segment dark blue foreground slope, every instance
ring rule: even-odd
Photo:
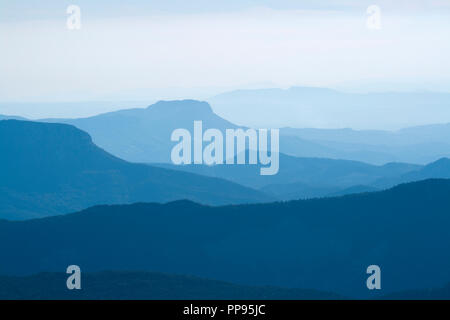
[[[382,270],[382,294],[413,289],[439,287],[445,285],[450,279],[450,180],[428,180],[398,186],[386,191],[334,198],[280,203],[216,207],[202,206],[185,200],[167,204],[142,204],[94,207],[75,214],[20,222],[0,222],[0,274],[23,274],[44,271],[64,271],[69,264],[77,264],[85,271],[118,270],[144,270],[193,275],[244,284],[306,288],[334,292],[346,296],[361,297],[371,296],[366,287],[366,267],[372,264],[378,264]]]

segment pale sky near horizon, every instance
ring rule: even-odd
[[[89,100],[114,101],[133,101],[163,98],[203,98],[225,91],[241,88],[306,86],[330,87],[350,91],[408,91],[421,90],[450,92],[450,0],[367,1],[337,0],[294,1],[290,0],[166,1],[96,1],[18,0],[0,3],[0,102],[84,101]],[[77,4],[81,10],[81,30],[68,30],[66,26],[66,9],[69,4]],[[381,8],[381,30],[369,30],[366,25],[367,17],[366,9],[373,3]]]

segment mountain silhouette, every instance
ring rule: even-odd
[[[331,197],[353,194],[371,192],[375,192],[380,190],[376,188],[371,186],[359,185],[355,185],[357,186],[354,186],[341,190],[328,194],[327,196],[333,196]]]
[[[171,163],[170,153],[175,143],[170,140],[171,133],[177,128],[185,128],[193,132],[193,122],[200,119],[203,123],[204,130],[211,128],[219,129],[223,134],[226,129],[247,128],[227,121],[216,114],[208,103],[194,100],[176,100],[174,101],[160,101],[144,109],[129,109],[112,112],[86,118],[72,119],[42,119],[43,122],[53,122],[71,124],[82,130],[87,132],[92,136],[94,143],[112,154],[128,161],[151,163]],[[353,157],[375,163],[383,163],[396,160],[382,151],[352,151],[342,150],[331,145],[326,145],[325,141],[316,142],[308,139],[304,139],[287,129],[281,129],[280,150],[284,153],[299,157],[315,157],[339,159],[353,159]]]
[[[47,271],[60,272],[72,264],[78,264],[86,273],[107,270],[149,270],[173,274],[187,274],[239,284],[305,288],[331,292],[350,297],[363,298],[420,288],[440,287],[448,283],[450,266],[450,235],[448,228],[450,221],[450,180],[432,179],[398,186],[389,190],[330,198],[261,204],[212,207],[201,205],[188,201],[178,201],[166,204],[145,204],[96,206],[74,214],[18,222],[0,221],[0,251],[2,255],[0,275],[23,275]],[[382,269],[382,292],[373,292],[366,289],[367,267],[374,264]]]
[[[132,109],[113,112],[83,119],[48,119],[44,121],[70,123],[90,133],[93,137],[94,142],[107,151],[126,160],[150,163],[155,161],[170,164],[158,164],[154,166],[162,167],[225,179],[252,188],[257,188],[277,199],[286,200],[347,194],[359,190],[355,186],[364,186],[382,189],[404,182],[421,180],[419,178],[399,179],[403,174],[419,170],[421,166],[401,163],[390,163],[386,165],[371,166],[357,161],[345,162],[339,159],[363,158],[371,162],[382,163],[387,159],[398,158],[389,155],[392,150],[403,150],[411,155],[418,154],[420,150],[433,157],[438,154],[444,154],[447,148],[442,137],[450,130],[448,125],[437,125],[409,128],[394,132],[370,130],[358,131],[347,129],[299,129],[285,128],[281,129],[280,148],[283,154],[280,155],[280,172],[274,176],[260,176],[258,166],[171,166],[170,154],[175,143],[169,140],[172,131],[177,128],[186,128],[192,130],[193,120],[202,120],[204,128],[217,128],[223,132],[228,128],[238,128],[238,126],[223,119],[216,114],[208,103],[192,100],[181,100],[177,101],[161,101],[145,109]],[[447,178],[447,176],[432,175],[423,178]],[[306,93],[301,90],[297,92],[302,97]],[[314,154],[314,158],[307,157]]]
[[[450,158],[442,158],[421,168],[417,170],[413,170],[396,176],[386,177],[381,178],[373,183],[373,186],[381,188],[385,188],[393,186],[398,184],[435,178],[436,179],[441,178],[446,179],[450,179]]]
[[[435,142],[448,143],[447,137],[450,135],[450,124],[434,124],[432,125],[416,126],[408,127],[398,130],[391,131],[383,130],[355,130],[347,128],[339,129],[300,128],[292,128],[286,127],[282,128],[285,135],[297,136],[304,139],[312,141],[331,142],[346,144],[365,145],[392,147],[398,147],[404,145],[409,145],[429,143],[433,141]]]
[[[272,198],[260,192],[223,180],[149,166],[144,164],[132,164],[111,155],[94,145],[88,134],[72,126],[63,124],[54,124],[25,121],[8,120],[0,122],[0,200],[0,218],[19,219],[72,212],[97,204],[114,204],[138,202],[163,202],[181,199],[190,199],[206,204],[222,204],[268,201]]]
[[[42,273],[25,277],[0,276],[0,300],[81,300],[210,300],[296,300],[311,299],[315,300],[330,299],[343,299],[335,294],[313,290],[247,286],[212,280],[207,280],[190,276],[171,275],[159,273],[149,272],[102,271],[104,272],[82,274],[82,290],[67,290],[66,286],[67,274],[63,273]]]
[[[450,300],[450,283],[440,288],[420,289],[397,292],[387,295],[381,297],[381,299],[386,300]]]
[[[302,148],[291,148],[289,143],[281,149],[283,153],[301,157],[316,157],[354,160],[377,164],[383,164],[389,162],[404,162],[425,164],[443,157],[450,157],[450,143],[448,139],[450,132],[450,124],[439,124],[450,119],[450,112],[448,106],[450,102],[450,94],[434,92],[384,92],[363,94],[342,92],[325,88],[301,87],[293,87],[288,89],[276,89],[238,90],[224,93],[208,99],[217,114],[235,123],[242,123],[253,127],[265,126],[282,128],[280,142],[288,138],[285,137],[296,137],[311,145],[311,150],[306,145]],[[397,131],[368,130],[354,130],[344,128],[383,128]],[[318,128],[343,128],[345,129],[316,129]]]
[[[172,131],[179,128],[193,129],[193,121],[202,120],[205,129],[213,127],[222,131],[251,125],[251,120],[267,112],[267,120],[278,116],[278,107],[287,103],[292,112],[298,112],[300,105],[319,99],[324,99],[329,102],[326,107],[334,105],[333,98],[344,94],[327,89],[303,88],[295,88],[286,92],[279,89],[270,90],[245,98],[247,91],[233,93],[230,102],[212,99],[212,108],[208,103],[194,100],[160,101],[144,109],[130,109],[107,113],[87,118],[71,119],[43,119],[44,122],[55,122],[71,124],[90,134],[97,145],[116,156],[132,162],[159,162],[170,163],[170,151],[175,144],[169,140]],[[301,129],[286,127],[287,122],[280,124],[280,151],[290,156],[354,160],[380,165],[390,162],[403,162],[425,164],[450,155],[450,143],[447,138],[450,133],[450,124],[441,124],[407,128],[396,131],[338,129]],[[371,96],[357,95],[362,107],[359,112],[368,108],[365,104],[381,103],[385,100],[394,99],[388,94]],[[247,118],[234,122],[227,121],[229,112],[238,112]],[[398,101],[414,101],[415,94],[402,94]],[[337,107],[333,107],[328,114],[336,116],[336,110],[341,114],[347,114]],[[439,104],[439,100],[433,99],[428,102]],[[347,103],[355,104],[349,95]],[[424,103],[423,97],[419,95],[420,103]],[[293,94],[292,98],[283,97]],[[241,99],[245,102],[242,106]]]
[[[258,126],[262,124],[273,127],[316,128],[385,128],[394,129],[433,123],[441,123],[443,119],[450,119],[450,113],[448,106],[450,99],[450,93],[428,92],[398,92],[352,93],[317,87],[293,87],[286,89],[273,88],[269,89],[237,90],[223,93],[208,99],[217,114],[235,123],[245,123],[250,126]],[[409,117],[404,117],[407,112]]]
[[[296,182],[298,183],[279,185],[277,184],[271,185],[261,188],[261,191],[275,196],[281,200],[286,200],[307,199],[329,197],[334,197],[352,194],[380,191],[378,189],[372,186],[358,185],[347,187],[341,187],[329,185],[317,186],[313,186]]]
[[[28,120],[22,117],[16,116],[1,115],[0,113],[0,120],[21,120],[25,121]]]
[[[426,164],[437,160],[441,158],[450,156],[450,144],[447,138],[450,134],[447,130],[436,130],[435,134],[429,132],[428,127],[416,127],[397,131],[358,131],[347,129],[330,130],[324,129],[296,129],[284,128],[280,130],[280,138],[281,150],[287,154],[299,157],[307,155],[326,158],[355,160],[379,165],[389,162],[404,162],[420,164]],[[343,142],[339,140],[347,140],[359,142]],[[446,128],[447,126],[436,126],[429,127]],[[295,148],[296,144],[303,148]]]
[[[221,130],[237,128],[236,126],[214,114],[208,103],[194,100],[180,100],[178,101],[161,101],[144,109],[129,109],[103,114],[89,118],[75,119],[45,119],[46,122],[54,122],[71,124],[84,131],[88,132],[93,138],[94,143],[111,153],[123,159],[134,162],[171,162],[170,156],[172,148],[176,144],[170,140],[173,130],[180,128],[185,128],[193,132],[193,120],[203,120],[203,129],[214,128]]]
[[[189,276],[172,275],[160,273],[148,272],[105,271],[94,273],[82,273],[82,284],[83,290],[67,290],[65,285],[68,275],[64,273],[40,273],[35,275],[23,277],[7,276],[0,276],[0,300],[325,300],[341,300],[345,298],[333,293],[302,289],[291,289],[275,287],[262,287],[238,285],[226,282],[210,280]],[[403,291],[381,296],[375,299],[390,300],[450,300],[450,283],[441,288]]]
[[[408,179],[411,181],[416,180],[420,180],[434,178],[450,178],[450,158],[443,158],[436,161],[425,166],[419,170],[412,172],[407,173],[402,176],[406,179]]]
[[[186,165],[154,164],[162,167],[226,179],[252,188],[256,188],[283,200],[291,200],[315,197],[321,197],[338,192],[346,193],[360,190],[352,187],[363,185],[369,186],[380,179],[385,178],[397,177],[409,172],[413,172],[422,168],[418,165],[399,163],[391,163],[381,166],[377,166],[355,161],[314,158],[301,158],[280,154],[280,165],[279,172],[272,176],[259,176],[260,165],[235,166],[221,165],[210,166],[206,165]]]

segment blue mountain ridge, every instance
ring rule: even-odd
[[[206,204],[251,203],[275,199],[258,191],[224,180],[150,166],[145,164],[135,164],[127,162],[109,154],[95,145],[88,134],[70,125],[11,120],[0,121],[0,203],[0,218],[21,219],[59,214],[79,210],[97,204],[110,204],[131,203],[140,201],[153,202],[165,202],[180,199],[190,199]]]
[[[261,204],[210,207],[183,200],[165,204],[144,204],[97,206],[73,214],[16,222],[0,221],[0,250],[2,254],[1,275],[24,275],[47,271],[59,272],[71,264],[77,264],[86,272],[109,270],[145,270],[176,274],[186,274],[245,285],[266,285],[295,288],[309,288],[355,298],[369,298],[401,291],[445,286],[450,278],[450,235],[447,228],[450,223],[450,180],[433,179],[396,186],[390,190],[329,198]],[[368,291],[365,284],[367,279],[366,268],[373,264],[380,265],[382,272],[382,292]]]
[[[318,300],[329,299],[338,300],[343,298],[338,295],[327,292],[322,292],[314,290],[271,287],[242,286],[226,282],[210,280],[189,276],[173,275],[151,272],[104,271],[93,273],[82,273],[82,290],[69,290],[64,286],[68,274],[60,273],[42,273],[26,277],[0,276],[0,300],[50,300],[154,300],[221,300],[225,299],[232,300],[294,300],[311,299]]]
[[[171,132],[178,128],[193,129],[193,121],[202,120],[205,129],[216,128],[223,132],[227,129],[246,128],[248,124],[238,125],[222,118],[224,115],[219,112],[220,109],[214,101],[211,106],[206,102],[191,100],[177,100],[175,101],[160,101],[144,109],[130,109],[107,113],[87,118],[73,119],[45,119],[41,121],[65,123],[71,124],[89,133],[97,145],[109,152],[123,159],[134,162],[159,163],[170,163],[170,151],[173,145],[170,140]],[[391,162],[402,162],[424,164],[446,157],[450,157],[450,144],[447,139],[450,135],[450,125],[442,124],[408,128],[397,131],[336,129],[300,129],[284,127],[280,128],[280,152],[291,156],[353,160],[379,165]],[[252,108],[260,103],[265,103],[263,98],[248,102]],[[299,103],[306,103],[307,99],[301,94],[296,97]],[[271,104],[271,111],[278,109]],[[247,118],[250,122],[252,118],[250,113]],[[241,107],[242,112],[247,108]]]

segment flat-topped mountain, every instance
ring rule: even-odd
[[[42,121],[65,123],[70,124],[89,133],[93,138],[94,143],[111,153],[125,160],[136,162],[170,162],[171,149],[174,145],[170,138],[174,129],[185,128],[193,132],[193,120],[202,120],[204,129],[215,128],[220,130],[233,129],[235,125],[221,118],[214,113],[208,103],[194,100],[180,100],[178,101],[161,101],[144,109],[129,109],[103,114],[89,118],[71,119],[46,119]]]
[[[158,162],[170,163],[170,151],[174,144],[170,140],[171,133],[178,128],[193,130],[193,121],[201,120],[205,129],[214,128],[221,130],[232,129],[242,126],[251,126],[254,119],[265,115],[264,119],[276,119],[283,111],[290,110],[288,114],[302,113],[301,117],[290,116],[292,120],[311,117],[310,112],[317,112],[310,104],[318,103],[331,110],[316,118],[322,119],[325,114],[335,119],[337,110],[342,114],[363,113],[365,119],[371,118],[363,111],[373,104],[370,110],[377,110],[385,117],[383,101],[408,103],[417,102],[422,107],[428,103],[436,103],[444,112],[447,108],[432,93],[430,100],[426,100],[426,95],[416,94],[404,94],[392,95],[386,94],[356,95],[355,101],[351,95],[327,89],[313,88],[293,88],[289,90],[278,89],[255,91],[240,91],[221,95],[211,100],[211,106],[206,102],[191,100],[161,101],[142,109],[130,109],[107,113],[87,118],[71,119],[45,119],[41,121],[58,122],[71,124],[89,133],[96,144],[110,153],[128,161],[149,163]],[[425,164],[443,157],[450,157],[450,143],[448,137],[450,133],[450,124],[441,124],[413,127],[395,131],[345,129],[344,124],[336,124],[335,129],[288,128],[289,120],[273,127],[280,127],[280,151],[291,156],[354,160],[379,165],[391,162],[401,162]],[[344,108],[334,106],[335,98],[344,99],[344,105],[350,104],[353,111],[343,112]],[[377,104],[383,106],[378,109]],[[238,114],[238,118],[231,116]]]
[[[0,208],[0,218],[17,219],[66,213],[82,209],[97,204],[113,204],[139,202],[163,202],[181,199],[190,199],[206,204],[244,203],[264,201],[273,199],[260,192],[220,179],[201,176],[193,174],[154,167],[144,164],[135,164],[127,162],[109,154],[95,145],[88,134],[72,126],[64,124],[55,124],[26,121],[7,120],[0,122]]]

